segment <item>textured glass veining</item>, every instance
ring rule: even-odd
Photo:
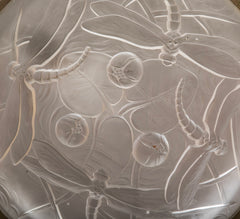
[[[19,0],[10,2],[0,13],[0,89],[0,205],[9,218],[28,219],[32,218],[41,219],[73,219],[77,218],[98,219],[114,218],[121,219],[228,218],[239,208],[240,170],[240,114],[239,110],[240,96],[240,14],[228,0],[43,0]]]

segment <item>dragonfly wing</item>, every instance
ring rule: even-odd
[[[142,16],[136,13],[135,12],[124,7],[119,4],[109,1],[99,1],[91,4],[91,8],[96,14],[100,16],[113,15],[119,15],[119,16],[127,18],[138,24],[143,26],[150,31],[156,34],[161,39],[164,44],[166,44],[170,39],[163,31],[160,26],[157,25],[148,20]]]
[[[117,15],[108,15],[94,18],[87,20],[82,23],[82,28],[88,32],[97,35],[118,40],[129,44],[137,47],[154,50],[155,49],[160,49],[162,44],[160,37],[145,27],[127,18]]]
[[[34,125],[35,121],[36,103],[35,98],[35,92],[31,85],[30,85],[23,79],[21,79],[20,84],[20,105],[19,110],[20,122],[18,132],[14,142],[13,143],[11,148],[10,151],[11,158],[15,166],[16,165],[20,163],[23,158],[27,155],[31,148],[33,137],[34,139],[34,133],[35,129]]]
[[[204,153],[196,159],[183,176],[179,185],[178,190],[177,206],[179,210],[182,209],[186,209],[191,203],[193,199],[197,192],[199,183],[210,159],[212,154],[212,152],[206,152],[208,153]]]
[[[52,37],[57,30],[61,23],[61,18],[63,18],[66,13],[67,9],[67,5],[69,4],[70,0],[67,1],[63,0],[52,0],[46,7],[43,18],[40,22],[40,24],[33,34],[29,44],[24,52],[25,53],[21,55],[22,61],[24,63],[28,62],[29,60],[37,55],[42,48],[52,40]],[[61,4],[61,7],[56,7],[56,4]]]
[[[71,182],[62,178],[57,175],[54,174],[42,167],[38,160],[32,157],[28,156],[22,161],[22,163],[26,169],[32,172],[39,177],[44,179],[51,184],[54,185],[64,188],[69,191],[73,192],[74,193],[78,193],[86,190],[86,187],[82,187],[79,185]]]
[[[186,38],[187,36],[190,40],[185,43],[188,44],[195,44],[200,45],[213,47],[219,50],[225,51],[226,53],[230,54],[234,57],[240,59],[240,47],[239,43],[236,43],[226,38],[217,36],[210,36],[202,34],[186,34]]]
[[[131,208],[138,209],[154,211],[158,211],[165,210],[165,211],[170,208],[170,204],[169,206],[165,201],[164,196],[164,190],[160,189],[152,189],[146,190],[131,188],[121,188],[114,187],[110,188],[106,188],[104,192],[105,196],[111,201],[112,200],[120,206],[124,206],[124,205]]]
[[[222,79],[218,84],[214,90],[212,95],[203,115],[203,122],[205,126],[205,131],[206,129],[210,136],[221,136],[221,133],[215,133],[215,129],[218,123],[218,121],[220,121],[227,124],[227,120],[228,116],[232,116],[232,112],[236,110],[235,106],[239,106],[238,98],[234,99],[234,100],[229,106],[229,100],[232,101],[232,98],[228,98],[232,96],[232,93],[235,93],[239,88],[239,81],[237,80]],[[229,115],[225,118],[226,117],[221,117],[222,113],[222,109],[223,109],[223,113],[226,109],[227,108],[229,112],[226,114]],[[227,100],[227,104],[225,106],[225,104]]]
[[[22,10],[20,10],[20,11],[17,22],[14,35],[13,43],[12,47],[13,51],[13,57],[14,55],[13,59],[14,61],[19,62],[19,51],[17,45],[18,36],[19,28],[20,23],[22,15]]]
[[[219,115],[217,119],[215,124],[215,128],[214,132],[215,132],[217,136],[223,136],[224,133],[229,124],[230,120],[239,109],[240,99],[240,85],[238,85],[224,98],[226,98],[220,110]]]
[[[64,179],[82,186],[88,186],[92,184],[92,181],[84,171],[78,168],[77,168],[69,161],[58,152],[58,151],[48,144],[44,142],[34,140],[33,145],[33,149],[38,158],[40,163],[45,169],[54,174]]]
[[[54,6],[50,5],[50,10],[53,10],[48,15],[46,20],[43,20],[42,25],[33,37],[33,40],[29,43],[29,49],[37,47],[39,49],[35,49],[35,52],[29,64],[38,64],[45,65],[51,61],[59,52],[65,44],[67,40],[72,35],[73,31],[77,28],[80,21],[86,8],[87,0],[81,0],[71,4],[69,4],[73,1],[56,2],[52,5]],[[41,48],[38,44],[39,39],[41,43],[42,41]],[[56,4],[61,4],[61,7],[56,7]],[[43,36],[44,32],[48,36]],[[62,8],[66,8],[63,12]],[[52,22],[56,22],[55,26]],[[53,27],[57,27],[57,29],[53,29]],[[54,14],[55,9],[57,14]],[[68,5],[65,4],[69,2]],[[48,32],[50,28],[50,33]],[[51,25],[51,28],[48,27]],[[51,22],[48,21],[51,20]]]
[[[165,188],[165,192],[164,197],[165,195],[165,200],[169,203],[173,202],[177,199],[178,193],[177,189],[181,183],[182,176],[183,177],[186,173],[186,172],[193,163],[204,153],[204,149],[190,146],[188,146],[179,159],[176,165],[171,173],[168,178],[166,184]]]
[[[196,64],[202,68],[215,75],[221,77],[226,77],[232,79],[239,79],[240,77],[240,64],[234,57],[227,53],[223,51],[213,47],[201,45],[193,44],[186,44],[181,47],[181,51],[180,54],[184,57]]]
[[[3,114],[1,117],[0,124],[0,154],[0,159],[2,159],[6,156],[10,149],[10,148],[14,141],[17,135],[19,129],[20,123],[20,89],[21,85],[20,80],[16,79],[13,83],[10,90]]]

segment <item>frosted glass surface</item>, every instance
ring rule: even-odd
[[[10,218],[25,219],[157,219],[209,219],[220,219],[229,218],[240,206],[240,24],[240,13],[229,0],[40,0],[12,0],[0,13],[0,198],[0,207]]]

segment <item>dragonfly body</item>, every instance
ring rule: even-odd
[[[46,83],[50,83],[58,80],[58,79],[67,75],[71,72],[78,68],[85,59],[87,56],[90,49],[89,47],[86,47],[82,54],[75,62],[68,66],[64,68],[60,69],[38,69],[36,64],[29,67],[23,64],[19,64],[18,62],[14,61],[10,62],[8,67],[9,71],[8,74],[10,79],[15,81],[16,79],[17,78],[21,80],[25,80],[28,84],[38,83],[42,84]]]
[[[185,150],[168,178],[165,189],[165,198],[168,203],[170,203],[177,200],[177,206],[179,210],[186,209],[191,203],[197,191],[197,189],[203,174],[211,158],[213,153],[220,155],[225,154],[226,150],[226,142],[218,137],[214,136],[210,137],[209,133],[202,130],[195,122],[190,119],[185,110],[183,106],[182,99],[182,94],[185,81],[181,80],[178,85],[176,92],[176,97],[175,101],[176,107],[176,111],[178,119],[179,124],[182,130],[188,137],[190,139],[194,141],[194,145],[189,147]]]
[[[176,92],[175,107],[176,105],[176,112],[180,126],[185,134],[187,135],[189,139],[193,140],[195,143],[195,147],[205,148],[209,148],[209,150],[215,150],[215,153],[220,155],[221,153],[225,153],[226,146],[226,142],[218,136],[210,135],[209,130],[204,130],[193,121],[190,119],[185,110],[183,106],[182,94],[184,85],[184,83],[183,79],[181,79],[178,85]]]
[[[60,69],[39,69],[35,66],[34,65],[30,67],[27,71],[27,76],[28,80],[30,83],[34,83],[34,82],[42,84],[46,83],[50,83],[56,81],[61,78],[68,75],[69,73],[73,71],[81,65],[81,64],[86,58],[90,50],[90,48],[88,47],[86,47],[82,54],[75,62],[68,66],[64,68]]]
[[[165,4],[167,9],[168,14],[167,27],[168,31],[173,32],[179,32],[181,23],[181,15],[179,11],[178,7],[175,0],[165,0]]]
[[[237,86],[233,83],[228,87],[228,80],[235,80],[240,78],[240,66],[239,62],[240,52],[240,47],[234,42],[225,38],[211,35],[206,30],[206,34],[186,33],[181,33],[180,29],[181,25],[181,12],[178,8],[176,0],[165,0],[167,20],[167,32],[164,32],[161,27],[137,14],[132,15],[129,9],[107,1],[102,1],[91,4],[91,8],[99,17],[84,21],[82,24],[83,29],[93,34],[100,35],[111,39],[116,39],[137,47],[150,50],[161,50],[159,58],[165,66],[170,66],[176,64],[178,56],[201,68],[205,71],[215,76],[224,78],[223,83],[221,83],[232,90]],[[215,154],[219,154],[225,153],[226,147],[226,142],[215,135],[211,135],[214,130],[203,130],[192,121],[188,116],[183,116],[186,112],[181,109],[180,105],[176,104],[176,112],[183,131],[191,140],[194,138],[195,143],[194,147],[189,148],[190,154],[198,154],[196,158],[199,158],[198,162],[203,162],[201,168],[206,166],[208,159],[212,152],[206,153],[203,151],[198,152],[197,147],[204,149],[203,145],[206,144],[206,148],[219,148],[214,150]],[[175,177],[184,180],[188,179],[192,184],[191,188],[195,189],[192,195],[196,192],[196,187],[201,175],[201,171],[196,171],[197,174],[195,179],[189,178],[186,169],[190,168],[189,171],[193,168],[199,169],[192,163],[188,163],[189,166],[184,168],[182,173],[180,166],[177,166],[170,176],[166,188],[165,198],[167,202],[172,202],[171,198],[167,197],[169,193],[176,190],[170,189],[172,185],[174,189],[176,189]],[[216,105],[216,107],[209,108],[209,112],[205,118],[205,127],[211,126],[211,122],[217,127],[221,129],[221,121],[210,120],[215,116],[214,112],[222,102],[216,103],[215,99],[219,99],[217,94],[209,106]],[[233,23],[233,21],[226,18],[222,19],[217,18],[205,11],[203,18],[208,14],[209,19],[216,19],[220,22]],[[182,162],[180,159],[178,164],[184,163],[190,157],[187,150],[183,153]],[[205,31],[207,28],[193,14],[193,19],[197,20]],[[178,206],[180,207],[184,200],[189,203],[186,199],[178,200]],[[180,182],[177,186],[182,192],[184,189]],[[134,32],[131,30],[135,30],[136,34],[129,35],[128,31]],[[138,37],[140,32],[144,33],[143,37]],[[239,21],[234,21],[234,24],[239,25]],[[126,34],[121,32],[126,28]],[[225,102],[225,96],[220,96]],[[220,113],[221,118],[224,113]],[[145,39],[151,39],[149,42]],[[221,15],[216,16],[221,18]],[[104,26],[100,25],[104,23]],[[118,23],[118,25],[113,24]]]
[[[89,219],[97,219],[98,208],[101,206],[101,197],[93,193],[89,193],[89,195],[86,201],[86,218]]]
[[[176,57],[179,53],[179,49],[183,43],[183,42],[187,42],[189,39],[188,37],[180,33],[181,27],[181,15],[177,4],[175,0],[164,0],[166,6],[167,12],[167,22],[166,27],[167,25],[167,30],[166,35],[170,37],[170,39],[168,43],[164,45],[159,55],[159,59],[162,60],[163,64],[167,66],[170,66],[176,63]]]
[[[222,149],[217,141],[207,141],[200,147],[189,146],[184,153],[182,157],[179,161],[175,169],[169,177],[165,190],[163,189],[143,189],[127,187],[108,185],[109,176],[102,168],[95,171],[92,177],[89,177],[84,170],[77,167],[50,145],[41,141],[33,140],[34,145],[33,150],[36,158],[28,157],[22,161],[24,166],[38,176],[44,179],[51,184],[61,187],[76,194],[81,193],[85,191],[89,193],[86,202],[85,210],[86,218],[92,219],[96,219],[99,211],[103,212],[108,209],[112,209],[134,215],[139,216],[145,215],[145,218],[160,218],[164,215],[171,215],[171,211],[176,210],[176,204],[179,209],[185,209],[188,207],[196,193],[198,186],[200,180],[208,162],[215,151]],[[178,192],[178,197],[172,196]]]
[[[151,50],[161,50],[159,57],[165,66],[170,66],[176,63],[177,54],[197,65],[212,74],[222,77],[232,78],[233,79],[240,78],[240,66],[236,57],[234,56],[240,54],[240,49],[239,45],[225,38],[216,36],[210,36],[207,34],[181,33],[180,29],[181,25],[181,11],[179,11],[176,1],[170,0],[166,0],[165,2],[167,10],[167,25],[168,29],[165,33],[162,28],[153,22],[134,12],[133,11],[118,4],[110,1],[103,0],[97,2],[91,3],[91,8],[98,17],[92,18],[85,21],[81,24],[83,29],[89,33],[121,41],[139,48]],[[222,57],[227,58],[228,60],[228,65],[222,62]],[[220,22],[232,22],[225,19]],[[193,53],[196,50],[202,52]],[[173,22],[177,25],[174,27]],[[126,33],[122,32],[126,29]]]
[[[183,108],[181,97],[181,91],[183,84],[179,84],[176,97],[176,111],[181,128],[191,139],[195,141],[195,145],[190,147],[186,150],[173,171],[169,177],[166,187],[165,198],[168,203],[164,200],[163,190],[153,190],[155,189],[144,190],[132,188],[112,187],[107,185],[108,175],[102,170],[97,170],[92,178],[63,158],[61,154],[54,150],[50,146],[43,142],[33,142],[34,133],[35,110],[36,106],[35,93],[31,83],[49,83],[53,81],[57,81],[59,77],[65,76],[75,69],[83,62],[87,55],[89,49],[87,47],[80,58],[71,65],[62,69],[44,69],[39,65],[27,65],[18,63],[18,50],[16,45],[18,28],[21,17],[20,14],[15,34],[15,38],[13,46],[16,58],[9,66],[9,78],[14,81],[13,90],[9,97],[9,109],[12,104],[14,95],[20,90],[19,108],[14,115],[17,119],[17,127],[14,134],[1,150],[3,158],[11,148],[11,153],[14,163],[18,165],[29,152],[32,142],[35,144],[34,151],[40,162],[33,158],[22,163],[36,174],[47,179],[51,176],[50,183],[58,185],[75,192],[88,191],[89,193],[86,204],[86,217],[90,219],[96,219],[98,210],[101,206],[103,196],[117,207],[120,206],[125,206],[131,210],[138,210],[151,212],[155,212],[172,208],[169,203],[173,200],[177,200],[179,209],[186,208],[196,193],[196,189],[199,183],[204,170],[213,153],[221,154],[226,146],[225,142],[221,139],[209,137],[209,133],[205,132],[190,119]],[[186,34],[180,34],[181,17],[175,0],[166,0],[168,15],[168,32],[164,33],[161,28],[127,9],[122,7],[117,4],[106,1],[97,2],[92,4],[99,10],[98,5],[108,4],[104,12],[108,16],[103,16],[83,23],[83,27],[91,32],[91,25],[97,20],[106,19],[106,26],[111,25],[111,19],[118,18],[120,27],[124,27],[125,22],[130,22],[129,27],[136,27],[140,30],[146,31],[146,36],[151,36],[149,41],[144,42],[144,37],[139,40],[135,39],[131,43],[131,38],[126,38],[128,34],[121,35],[111,27],[107,30],[102,30],[102,26],[92,26],[97,29],[97,33],[105,36],[109,36],[116,32],[115,39],[117,39],[146,49],[162,49],[159,57],[163,62],[164,65],[173,65],[176,61],[176,57],[181,49],[184,45],[196,43],[198,36]],[[178,196],[173,198],[169,194],[173,187],[175,192],[177,186]],[[17,145],[22,144],[23,139],[26,146],[25,150],[16,149]],[[30,139],[27,139],[22,132],[23,130],[27,133],[31,132]],[[186,162],[188,157],[194,157],[196,161]],[[114,9],[118,8],[122,9],[115,14],[111,14]],[[3,122],[6,123],[8,116],[6,112]],[[31,162],[36,162],[33,169]],[[22,125],[25,125],[29,129],[24,129]],[[30,116],[24,115],[26,111]],[[24,111],[22,106],[27,107]],[[121,17],[125,14],[127,18]],[[125,28],[118,28],[121,31]],[[231,77],[238,77],[238,74]],[[139,24],[139,20],[144,21]],[[155,45],[155,41],[160,44]]]
[[[128,187],[114,186],[108,185],[109,176],[102,168],[94,172],[93,177],[89,177],[84,170],[77,168],[54,148],[45,142],[34,140],[33,143],[33,150],[37,158],[27,158],[23,160],[24,166],[37,175],[52,184],[55,184],[75,193],[88,192],[90,196],[86,205],[87,212],[94,217],[103,199],[107,201],[114,209],[119,209],[127,213],[140,214],[147,211],[152,212],[160,212],[167,211],[174,208],[174,205],[170,205],[165,202],[163,189],[140,189]]]
[[[161,45],[157,46],[163,51],[158,55],[165,65],[170,65],[175,64],[176,60],[175,56],[177,55],[178,49],[184,38],[186,40],[179,32],[180,28],[181,21],[181,17],[176,3],[174,0],[165,0],[165,2],[168,12],[167,33],[164,33],[160,27],[154,24],[139,16],[133,12],[115,3],[111,3],[108,1],[102,1],[97,3],[93,3],[92,6],[93,10],[98,13],[96,14],[103,15],[105,12],[105,15],[111,15],[109,14],[120,16],[124,16],[127,18],[129,18],[138,24],[146,26],[147,30],[151,30],[151,33],[155,33],[159,37],[159,41]],[[92,27],[88,28],[87,22],[83,23],[83,28],[87,30],[93,30],[90,28]],[[107,6],[103,9],[103,5]]]
[[[67,23],[61,22],[59,29],[64,28],[70,32],[62,34],[63,39],[59,38],[58,40],[59,48],[55,48],[55,50],[43,63],[32,62],[32,60],[36,61],[38,57],[43,58],[50,43],[53,38],[50,39],[48,43],[35,54],[34,50],[34,57],[30,57],[31,60],[26,60],[20,63],[19,55],[19,46],[17,45],[19,28],[22,15],[22,10],[20,11],[16,25],[12,45],[13,60],[8,64],[8,76],[13,82],[12,87],[7,100],[6,109],[1,119],[0,123],[1,129],[5,129],[5,131],[1,131],[1,139],[0,160],[4,159],[6,155],[10,152],[11,158],[14,165],[19,164],[30,151],[35,133],[35,124],[36,104],[35,91],[31,84],[38,83],[42,84],[57,81],[59,78],[67,75],[78,67],[85,59],[89,51],[89,47],[87,47],[80,57],[75,62],[64,68],[60,69],[44,69],[41,67],[48,63],[51,59],[57,55],[71,34],[76,28],[82,17],[82,13],[86,7],[86,2],[85,0],[74,3],[71,8],[70,6],[73,1],[69,0],[65,12],[63,19],[68,19]],[[31,51],[31,46],[41,32],[41,27],[36,35],[31,38],[27,48]],[[79,13],[71,15],[73,10],[77,9]],[[53,2],[50,7],[55,7]],[[69,22],[73,22],[73,25],[69,25]],[[68,29],[64,26],[68,25]],[[7,127],[4,126],[8,123]]]
[[[86,218],[89,219],[97,219],[98,208],[100,207],[102,202],[102,198],[104,197],[104,192],[103,192],[107,185],[108,176],[104,170],[100,169],[95,172],[94,175],[91,188],[90,189],[89,195],[86,201]]]

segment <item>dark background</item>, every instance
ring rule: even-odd
[[[235,215],[232,219],[240,219],[240,211],[239,213]],[[7,219],[9,218],[5,217],[0,211],[0,219]]]
[[[0,0],[0,11],[7,3],[11,0]],[[236,6],[240,9],[240,0],[231,0]],[[233,219],[240,219],[240,212],[234,216]],[[4,216],[1,212],[0,210],[0,219],[6,219],[8,218]],[[216,1],[218,0],[214,0],[212,1]]]
[[[240,10],[240,0],[232,0],[232,1]]]
[[[11,0],[0,0],[0,11],[7,3]]]
[[[236,216],[232,218],[234,219],[240,219],[240,211],[239,213],[235,215]]]
[[[0,211],[0,219],[7,219],[7,217],[5,217]]]

